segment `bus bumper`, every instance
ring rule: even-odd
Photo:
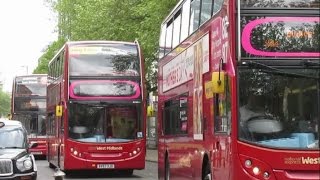
[[[64,162],[64,170],[80,170],[84,169],[89,170],[97,170],[101,169],[106,170],[118,170],[135,169],[139,170],[145,168],[145,152],[141,152],[132,157],[124,158],[123,157],[120,152],[117,158],[115,154],[95,154],[85,153],[81,154],[80,158],[78,153],[77,156],[73,154],[67,157],[66,158]]]

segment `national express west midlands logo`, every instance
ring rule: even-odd
[[[103,146],[105,147],[96,147],[96,150],[111,150],[112,151],[123,150],[123,147],[119,146],[105,146],[107,147]]]
[[[288,164],[295,165],[293,164],[302,165],[300,164],[307,165],[315,165],[320,164],[320,157],[315,158],[307,157],[287,157],[289,158],[284,158],[284,164]]]

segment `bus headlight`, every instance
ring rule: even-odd
[[[78,155],[78,152],[76,150],[72,153],[76,156]]]
[[[242,164],[242,166],[246,172],[257,179],[274,180],[275,178],[273,174],[272,175],[272,170],[270,166],[262,161],[255,158],[244,155],[241,154],[240,157]]]
[[[261,170],[257,167],[255,167],[253,168],[253,172],[255,175],[259,175],[260,171]]]
[[[31,169],[32,169],[33,165],[32,160],[30,157],[30,156],[26,157],[23,157],[17,160],[16,162],[16,166],[18,170],[22,172],[27,171]]]

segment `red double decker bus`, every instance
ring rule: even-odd
[[[144,169],[145,165],[146,141],[146,96],[145,85],[144,62],[138,42],[92,41],[80,41],[76,42],[67,42],[54,57],[49,64],[47,105],[48,105],[48,159],[50,167],[56,166],[65,171],[76,170],[97,170],[101,169],[116,170],[121,170],[128,175],[132,174],[134,169]]]
[[[181,0],[162,23],[161,28],[158,83],[158,118],[159,134],[158,151],[158,167],[159,179],[178,179],[255,180],[320,179],[319,166],[320,162],[319,149],[320,82],[319,41],[319,0],[302,1],[290,0],[285,1],[243,0]]]
[[[33,74],[31,75],[16,76],[13,81],[12,95],[11,106],[11,118],[20,121],[26,128],[28,133],[28,137],[29,141],[37,142],[38,146],[30,149],[30,152],[37,156],[41,156],[45,157],[47,153],[46,132],[46,100],[47,78],[47,74]]]

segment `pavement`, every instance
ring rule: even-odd
[[[158,153],[157,148],[153,149],[155,148],[147,148],[146,152],[147,150],[146,157],[146,161],[157,162],[158,162]]]

